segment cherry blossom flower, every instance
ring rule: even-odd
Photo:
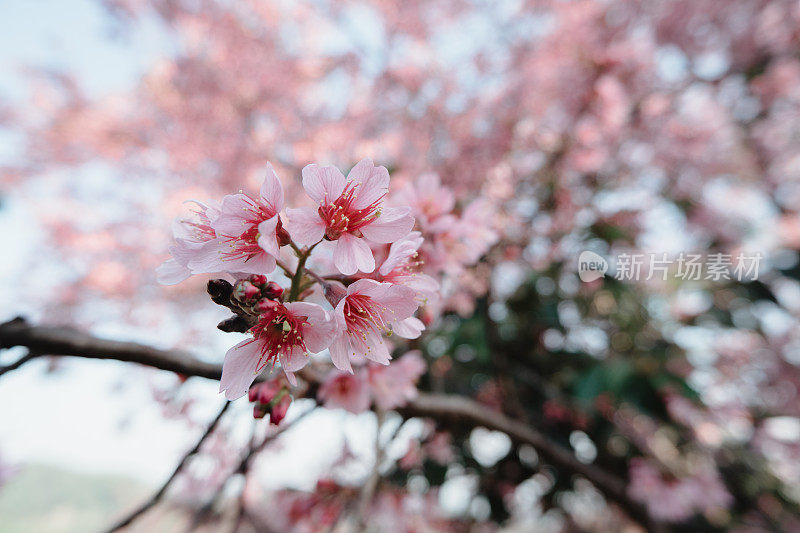
[[[320,387],[318,395],[326,408],[341,408],[353,413],[361,413],[369,408],[371,401],[370,391],[365,374],[362,370],[357,375],[338,370],[334,370],[328,374]]]
[[[365,238],[376,243],[391,243],[407,234],[415,225],[409,207],[382,207],[383,200],[388,191],[389,175],[386,167],[375,167],[370,159],[364,159],[352,168],[346,179],[335,167],[320,167],[314,164],[306,166],[302,171],[304,188],[309,197],[319,206],[315,208],[287,209],[289,232],[298,244],[311,245],[325,238],[336,242],[333,258],[336,267],[342,274],[351,275],[359,271],[369,273],[375,270],[375,260]]]
[[[222,202],[219,215],[211,222],[211,226],[218,237],[202,249],[203,253],[188,263],[194,273],[219,271],[265,274],[271,272],[275,269],[280,246],[288,243],[288,235],[283,228],[279,213],[284,208],[284,197],[281,184],[271,164],[267,163],[267,172],[258,199],[242,193],[225,196]]]
[[[389,332],[393,325],[412,316],[418,307],[413,290],[405,286],[382,283],[368,279],[361,279],[351,284],[347,289],[346,295],[337,303],[334,314],[339,330],[339,334],[330,347],[332,361],[337,368],[352,372],[350,356],[363,357],[386,366],[391,358],[388,349],[381,336],[381,332]]]
[[[415,181],[408,184],[398,195],[397,200],[410,206],[413,214],[421,227],[428,228],[443,217],[452,217],[451,213],[455,205],[455,197],[451,189],[441,185],[439,176],[434,173],[426,173],[419,176]]]
[[[419,258],[418,251],[424,240],[420,232],[413,231],[391,245],[388,255],[378,270],[379,281],[383,281],[406,286],[415,290],[417,299],[422,303],[426,303],[429,299],[437,297],[439,289],[439,284],[434,278],[421,272],[423,262]]]
[[[326,310],[316,304],[305,302],[293,302],[284,304],[276,301],[272,308],[259,316],[258,323],[250,329],[253,338],[240,342],[229,350],[225,357],[220,385],[220,392],[225,391],[226,398],[233,401],[246,393],[257,375],[267,366],[279,361],[289,381],[294,385],[296,381],[293,373],[305,366],[309,359],[309,353],[318,353],[329,346],[336,333],[336,325]]]
[[[418,393],[416,383],[426,370],[427,366],[419,351],[415,350],[407,353],[389,366],[381,367],[373,366],[369,368],[369,383],[376,404],[380,409],[387,410],[404,405],[410,400],[416,397]]]
[[[220,215],[220,204],[211,202],[205,204],[198,201],[192,201],[197,206],[192,212],[193,216],[189,218],[177,218],[173,224],[173,233],[176,243],[169,248],[172,257],[156,269],[158,282],[165,285],[172,285],[182,282],[194,273],[188,266],[194,258],[203,254],[203,250],[217,238],[216,232],[212,226],[212,222]]]

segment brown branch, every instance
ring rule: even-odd
[[[582,463],[567,449],[556,443],[534,428],[508,417],[468,398],[444,394],[421,393],[404,407],[396,409],[402,416],[431,418],[445,424],[459,423],[468,427],[484,427],[506,433],[514,442],[531,444],[542,456],[556,467],[584,477],[592,483],[611,500],[617,503],[635,519],[652,531],[663,530],[664,526],[650,518],[642,505],[628,497],[626,481],[595,465]],[[70,328],[31,326],[21,318],[0,325],[0,348],[25,345],[38,355],[62,355],[115,360],[136,363],[182,374],[219,380],[222,366],[200,361],[183,352],[157,349],[135,343],[112,341],[95,337]],[[308,367],[298,374],[307,382],[307,387],[316,385],[320,378],[317,372]]]
[[[117,531],[129,525],[140,516],[158,503],[166,492],[170,485],[185,466],[190,458],[198,453],[202,445],[213,432],[217,426],[230,404],[230,402],[225,402],[222,408],[210,424],[192,449],[187,452],[183,457],[167,480],[163,483],[159,490],[147,501],[113,526],[107,530],[110,533]]]

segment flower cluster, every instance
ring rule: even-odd
[[[351,361],[360,364],[367,360],[388,366],[392,354],[382,335],[393,333],[404,338],[416,338],[426,326],[413,316],[421,304],[437,295],[438,282],[421,272],[417,251],[424,240],[419,232],[412,231],[415,223],[410,207],[385,207],[390,178],[387,169],[364,158],[345,177],[338,169],[310,164],[302,170],[302,185],[314,206],[284,210],[284,193],[279,179],[270,163],[258,197],[241,193],[225,196],[221,202],[196,203],[193,217],[176,221],[174,229],[175,243],[170,249],[172,257],[158,269],[159,280],[165,284],[175,284],[197,273],[224,273],[236,279],[228,306],[247,322],[249,336],[226,353],[220,387],[228,399],[237,399],[250,390],[256,413],[261,418],[268,412],[280,419],[288,406],[288,394],[251,385],[260,372],[279,363],[289,382],[296,385],[294,374],[308,363],[310,355],[329,349],[334,366],[343,371],[353,373]],[[336,274],[324,278],[305,266],[314,250],[328,250]],[[278,269],[291,280],[288,290],[266,277]],[[391,245],[377,271],[374,250]]]

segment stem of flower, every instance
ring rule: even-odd
[[[288,243],[298,256],[298,262],[296,270],[293,275],[289,269],[279,261],[278,264],[286,273],[292,277],[291,286],[288,301],[296,301],[301,292],[301,283],[304,272],[308,272],[315,280],[321,281],[320,277],[314,273],[305,269],[305,265],[306,261],[315,247],[322,241],[322,239],[315,243],[308,248],[301,249],[293,242]]]
[[[300,251],[296,270],[292,278],[291,286],[288,301],[291,302],[296,300],[300,293],[300,286],[304,271],[304,267],[307,259],[310,254],[311,250],[304,252]]]

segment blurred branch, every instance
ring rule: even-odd
[[[6,373],[14,370],[20,367],[29,361],[35,358],[39,355],[32,351],[30,351],[26,354],[13,363],[6,366],[0,367],[0,376]]]
[[[153,496],[147,501],[109,529],[108,532],[112,533],[129,525],[136,519],[158,503],[166,492],[171,484],[187,463],[190,458],[198,453],[202,445],[213,432],[231,403],[226,401],[222,408],[210,424],[192,449],[187,452],[182,458],[170,476]]]
[[[188,530],[192,531],[197,527],[210,515],[223,495],[226,486],[231,478],[237,474],[246,475],[252,466],[252,462],[257,455],[279,436],[306,416],[315,409],[316,405],[303,412],[295,418],[282,424],[273,431],[267,434],[258,445],[252,444],[248,447],[248,451],[242,456],[238,465],[220,485],[209,500],[209,501],[199,508]],[[236,518],[237,523],[248,514],[244,501],[240,499],[238,514]],[[243,498],[242,494],[239,498]]]
[[[598,489],[628,512],[630,516],[653,531],[663,530],[664,526],[650,518],[643,506],[628,496],[626,480],[616,476],[595,465],[582,463],[567,449],[554,442],[536,429],[502,414],[468,398],[454,395],[421,393],[398,411],[404,417],[432,418],[445,425],[459,424],[463,427],[484,427],[506,433],[514,442],[531,444],[548,461],[556,467],[584,477]],[[218,380],[222,371],[222,366],[200,361],[183,352],[157,349],[135,343],[105,340],[67,327],[31,326],[24,319],[18,318],[0,325],[0,348],[25,346],[34,350],[36,354],[85,357],[136,363],[189,376],[195,376]],[[298,373],[307,383],[310,391],[320,380],[319,372],[307,367]],[[256,449],[243,460],[248,463]]]

